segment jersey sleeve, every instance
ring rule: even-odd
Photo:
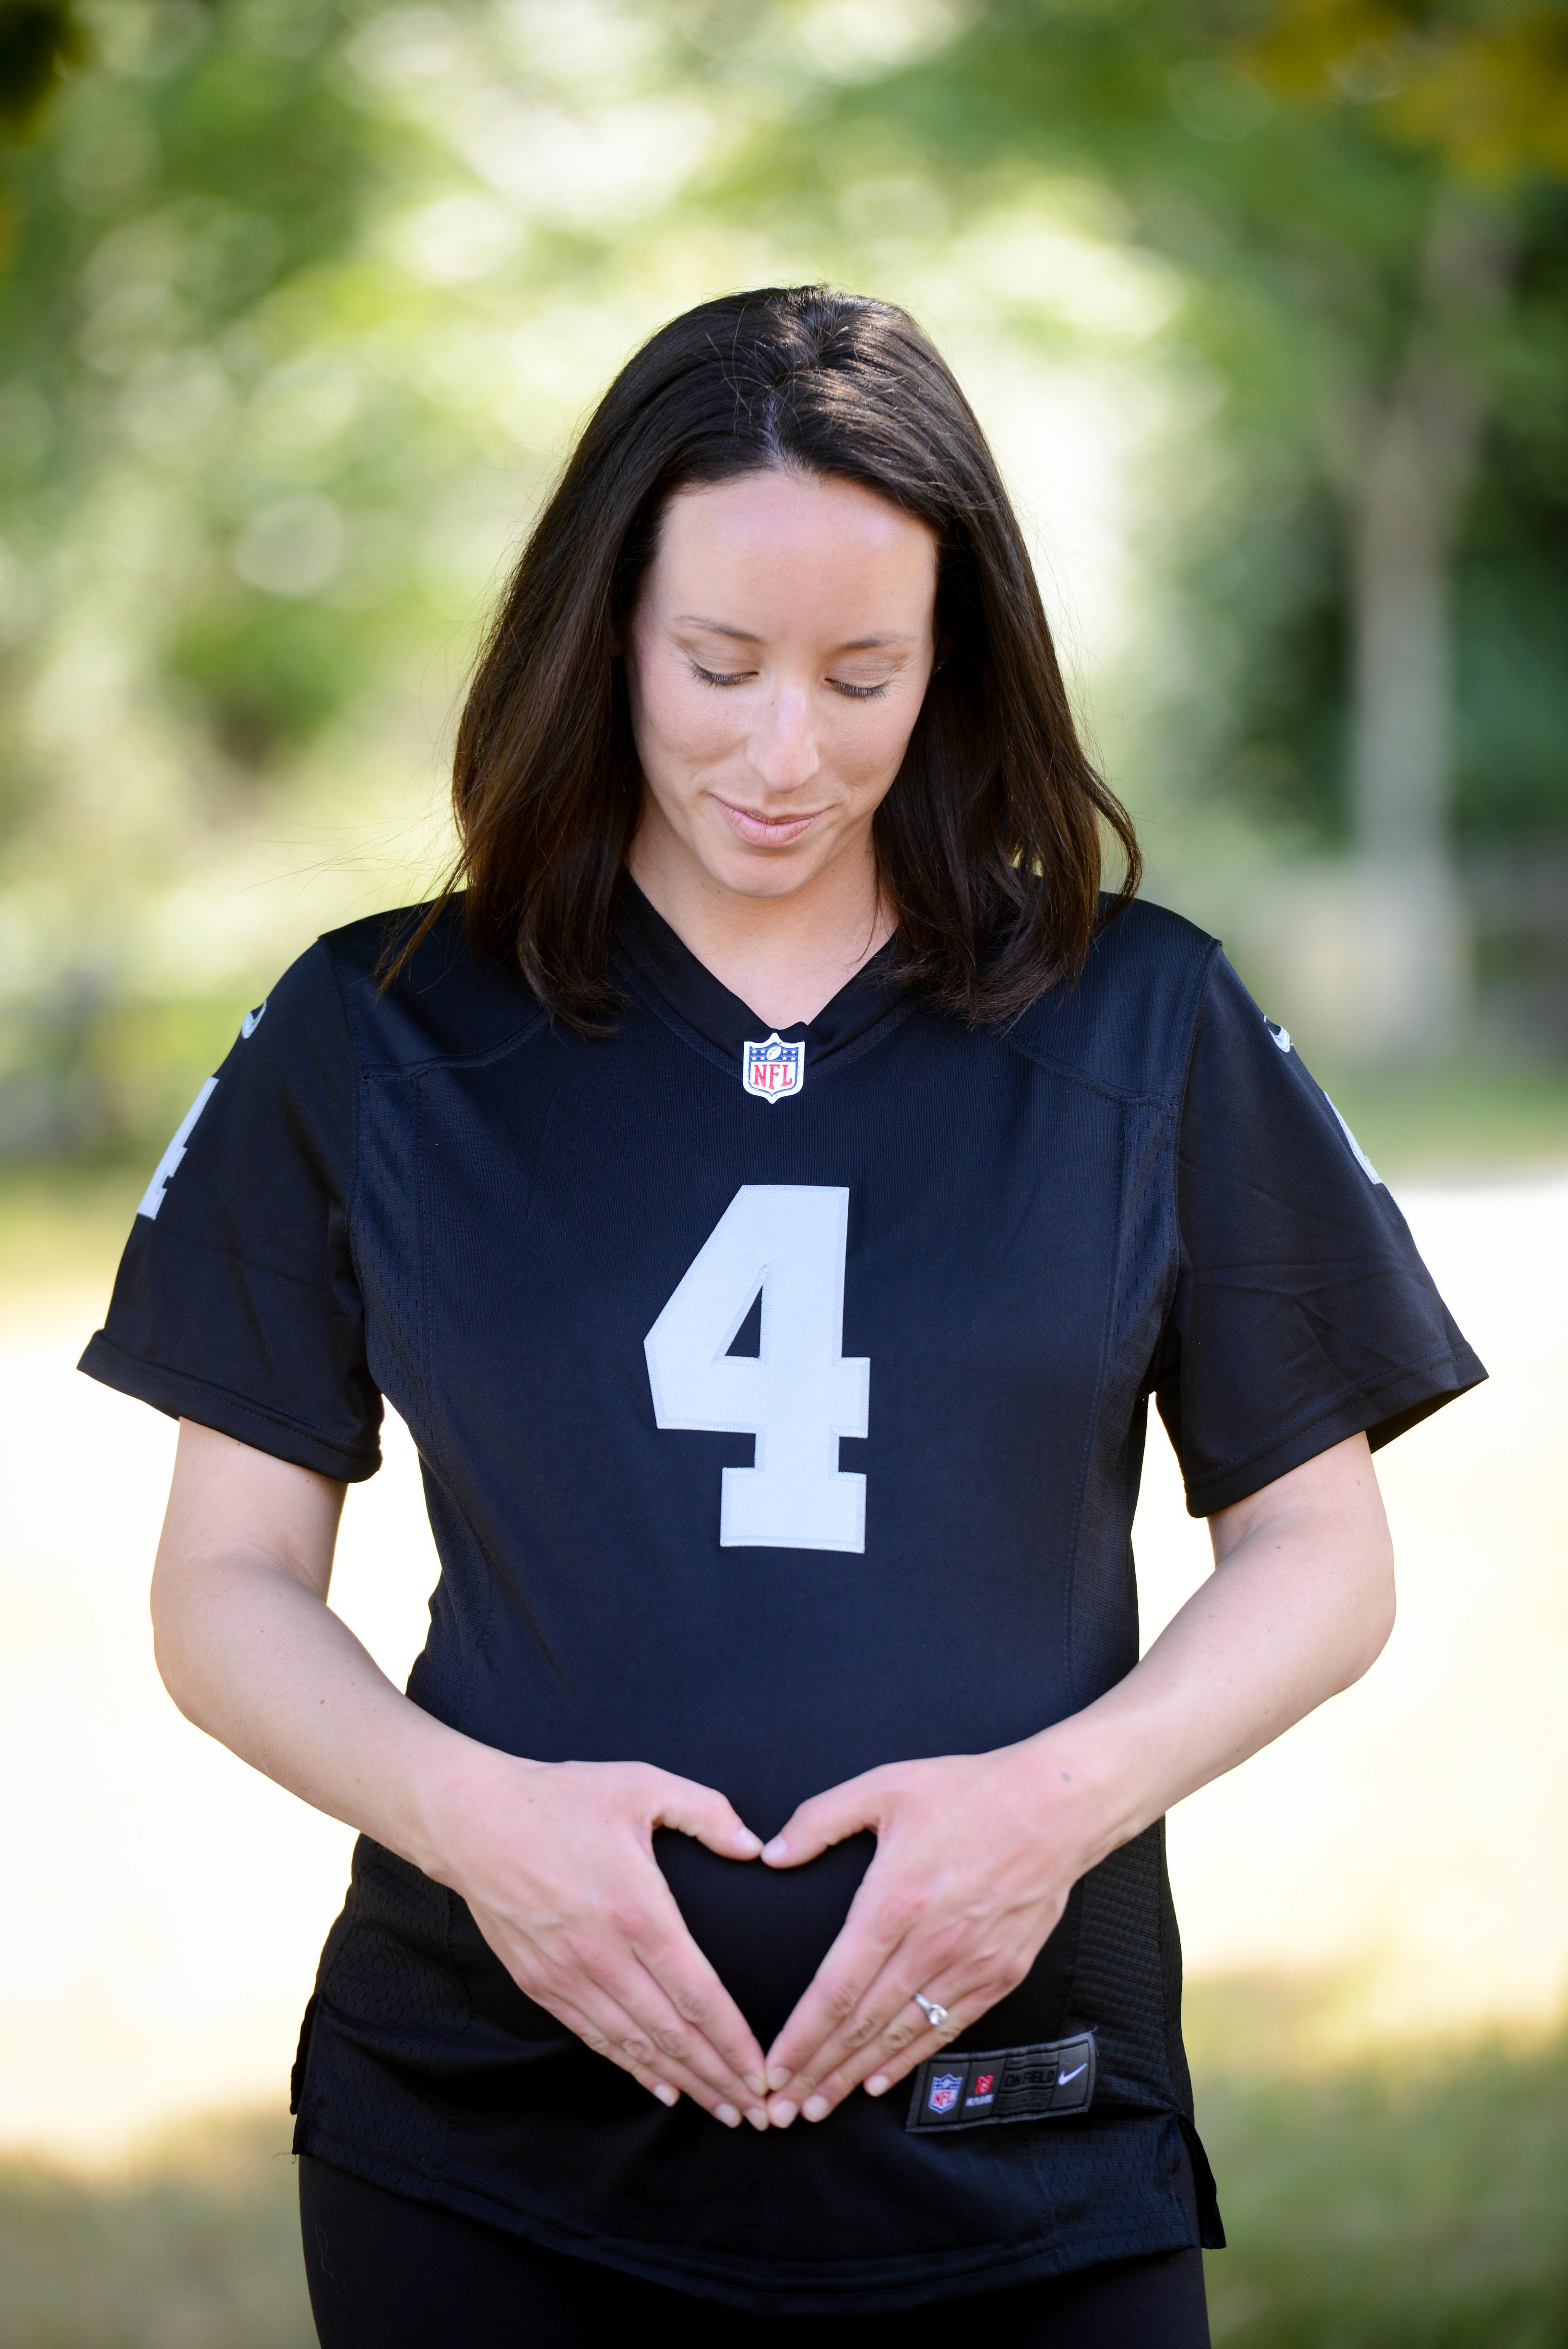
[[[1203,1516],[1231,1506],[1349,1436],[1364,1431],[1376,1449],[1487,1375],[1449,1313],[1386,1186],[1282,1030],[1266,1020],[1222,956],[1215,957],[1200,1004],[1184,1095],[1177,1170],[1179,1272],[1155,1372],[1156,1401],[1180,1461],[1190,1514]]]
[[[293,1463],[346,1481],[367,1478],[379,1467],[381,1400],[367,1363],[364,1309],[350,1253],[348,1218],[355,1167],[356,1071],[347,1020],[327,948],[318,944],[292,967],[259,1010],[248,1015],[226,1060],[202,1087],[146,1188],[121,1261],[105,1328],[91,1339],[79,1368],[114,1388]]]

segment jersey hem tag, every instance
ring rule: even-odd
[[[966,2055],[941,2054],[919,2065],[905,2126],[906,2131],[950,2130],[1047,2117],[1086,2110],[1094,2096],[1097,2063],[1095,2033],[1087,2032],[1057,2041]]]

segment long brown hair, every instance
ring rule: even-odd
[[[1099,919],[1103,824],[1116,837],[1125,867],[1119,903],[1136,892],[1140,864],[1131,823],[1080,744],[1023,538],[981,430],[947,365],[907,313],[890,304],[812,286],[739,293],[696,306],[659,331],[621,370],[598,404],[524,548],[480,657],[456,740],[453,797],[462,851],[452,880],[398,962],[460,885],[472,947],[521,973],[541,1001],[575,1028],[591,1033],[618,1006],[610,966],[618,903],[642,792],[622,666],[614,650],[634,605],[667,501],[680,489],[782,466],[857,482],[924,522],[939,543],[935,672],[897,778],[873,820],[878,879],[898,922],[898,976],[937,1006],[972,1021],[1004,1022],[1084,963]]]

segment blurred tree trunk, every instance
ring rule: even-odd
[[[1513,246],[1504,223],[1451,188],[1438,199],[1424,260],[1419,300],[1403,357],[1382,398],[1369,398],[1338,418],[1339,476],[1348,506],[1352,667],[1350,767],[1353,829],[1378,1024],[1366,1038],[1370,1055],[1446,1050],[1462,1031],[1469,996],[1469,927],[1449,823],[1454,696],[1451,578],[1457,535],[1478,465],[1486,418],[1484,391],[1472,345],[1506,297]]]

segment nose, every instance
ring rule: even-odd
[[[772,695],[747,743],[749,761],[768,790],[787,792],[800,788],[818,771],[821,764],[811,718],[810,696],[803,687],[783,686]]]

